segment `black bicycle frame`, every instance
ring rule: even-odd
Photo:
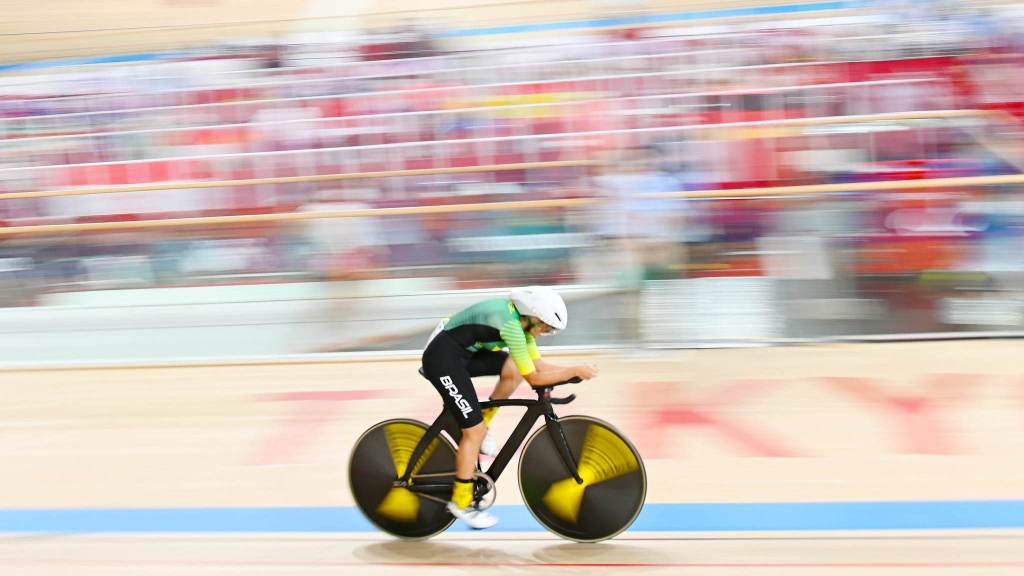
[[[577,472],[577,464],[570,450],[562,428],[553,410],[553,405],[567,404],[576,399],[574,394],[561,398],[551,398],[551,392],[554,386],[536,388],[538,400],[513,399],[484,401],[480,403],[482,408],[510,406],[527,407],[526,412],[491,464],[485,472],[493,481],[497,480],[529,433],[538,418],[543,417],[546,421],[546,426],[568,472],[580,485],[584,482]],[[409,461],[413,463],[418,462],[431,442],[443,431],[447,431],[457,444],[461,437],[461,431],[454,417],[446,407],[423,436],[415,448]],[[429,492],[439,492],[451,489],[451,483],[438,484],[433,482],[410,484],[414,466],[410,465],[396,484],[414,491]]]

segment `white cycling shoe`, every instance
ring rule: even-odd
[[[492,527],[498,523],[498,518],[487,511],[478,509],[472,506],[464,509],[458,508],[454,502],[448,502],[447,507],[450,513],[458,519],[461,520],[472,529],[477,530],[484,529]]]
[[[499,445],[494,435],[489,427],[479,449],[481,454],[493,457],[497,455],[499,451]]]

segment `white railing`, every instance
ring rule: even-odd
[[[538,82],[508,82],[335,94],[329,95],[126,109],[113,112],[83,112],[38,116],[0,118],[0,129],[9,134],[29,133],[41,131],[85,132],[112,125],[140,126],[146,123],[164,125],[211,125],[249,121],[257,111],[285,108],[312,108],[327,110],[326,116],[338,116],[333,110],[355,108],[366,114],[385,112],[395,108],[439,109],[454,99],[471,100],[525,95],[543,85],[554,85],[559,93],[608,96],[621,96],[678,93],[682,87],[694,91],[707,91],[725,80],[742,83],[749,88],[769,88],[800,83],[801,75],[810,79],[815,70],[827,71],[832,82],[847,80],[844,67],[852,63],[842,62],[808,62],[798,63],[721,67],[611,75],[566,77]]]
[[[546,81],[570,72],[599,73],[619,67],[653,70],[679,66],[711,66],[728,64],[723,55],[745,56],[750,52],[733,49],[717,49],[664,53],[550,61],[546,62],[518,62],[436,69],[403,69],[364,75],[342,76],[332,74],[314,78],[291,77],[286,79],[215,86],[198,88],[192,87],[150,92],[80,95],[41,99],[37,103],[53,109],[63,108],[83,112],[113,112],[129,107],[159,107],[182,105],[195,98],[196,94],[219,90],[234,90],[256,94],[263,97],[293,97],[300,94],[319,95],[334,90],[342,83],[384,80],[409,76],[427,76],[436,81],[461,81],[478,82],[512,81],[527,82]]]
[[[384,139],[395,141],[446,139],[451,132],[450,122],[460,118],[484,119],[481,127],[464,131],[464,137],[535,134],[537,115],[555,119],[558,130],[571,133],[594,121],[597,113],[606,126],[634,128],[667,122],[694,124],[718,122],[746,112],[759,112],[771,117],[805,117],[951,108],[949,97],[944,98],[945,81],[925,78],[845,83],[814,84],[763,89],[704,92],[528,104],[505,105],[313,119],[298,119],[190,127],[176,127],[23,138],[0,141],[0,163],[3,155],[27,165],[67,164],[70,156],[90,151],[101,152],[107,159],[145,154],[148,159],[169,157],[198,142],[181,142],[190,134],[213,136],[213,141],[226,141],[216,136],[217,132],[236,138],[238,151],[249,152],[291,138],[290,147],[325,147],[341,141],[356,144],[383,143]],[[900,98],[887,98],[888,90],[901,90]],[[907,88],[919,90],[917,94],[906,92]]]
[[[175,106],[197,93],[219,89],[257,90],[275,87],[286,87],[291,90],[306,90],[311,85],[336,83],[340,81],[364,81],[412,75],[446,77],[459,81],[478,81],[514,78],[516,70],[538,69],[556,74],[562,73],[565,66],[579,67],[588,63],[598,63],[598,69],[635,60],[652,60],[659,62],[673,58],[700,65],[715,64],[714,55],[735,53],[756,57],[756,51],[732,48],[663,52],[634,52],[633,47],[642,49],[657,45],[681,45],[696,39],[718,40],[733,45],[738,39],[764,37],[765,33],[738,34],[659,38],[631,42],[600,43],[577,46],[567,45],[564,49],[614,46],[631,53],[620,55],[612,54],[594,58],[525,62],[494,62],[495,57],[550,52],[550,46],[489,50],[480,54],[458,54],[389,61],[361,61],[323,66],[312,66],[283,69],[287,72],[315,71],[326,76],[315,78],[296,77],[262,82],[217,82],[201,86],[163,90],[146,93],[111,93],[99,95],[80,95],[40,99],[49,106],[60,105],[89,109],[88,102],[95,102],[106,108],[85,110],[89,112],[110,112],[112,102],[126,101],[128,106],[138,107],[139,100],[164,100],[158,106]],[[935,35],[930,32],[902,32],[894,35],[856,36],[825,38],[820,50],[827,58],[847,53],[856,53],[859,57],[874,52],[879,44],[905,41],[897,47],[904,51],[907,39],[922,37],[928,39]],[[236,70],[217,74],[218,78],[230,78],[234,75],[252,73],[252,70]],[[686,61],[686,55],[705,55],[711,62]],[[491,63],[481,66],[463,66],[465,62],[477,63],[484,58]],[[276,95],[289,98],[295,94]],[[279,74],[282,70],[264,72]],[[144,85],[145,78],[136,82]],[[546,80],[544,76],[532,80]]]
[[[373,61],[355,60],[347,62],[266,69],[238,69],[218,72],[216,81],[187,88],[159,91],[158,93],[179,91],[216,89],[236,86],[238,81],[230,81],[235,75],[270,76],[285,73],[320,72],[329,73],[336,77],[381,77],[406,75],[412,73],[420,74],[462,67],[464,62],[478,62],[482,59],[492,60],[504,57],[522,58],[535,55],[544,56],[550,55],[553,50],[586,52],[605,51],[606,56],[640,56],[665,53],[666,46],[673,52],[678,52],[677,48],[689,42],[701,40],[719,40],[733,44],[737,39],[764,36],[759,32],[710,34],[653,38],[613,42],[563,43],[499,48],[422,57]],[[7,79],[0,77],[0,87],[5,88],[43,84],[51,84],[57,73],[43,77],[34,77],[24,80],[15,77]],[[166,74],[145,76],[141,75],[132,78],[134,82],[163,81],[169,79]],[[127,65],[119,64],[121,70],[133,67],[167,67],[167,62]],[[73,99],[81,96],[46,97],[47,102]],[[381,70],[394,70],[393,74],[383,75],[372,71]],[[252,58],[240,58],[231,60],[248,61]],[[84,78],[89,73],[77,73]],[[113,96],[124,93],[116,92],[108,95]]]
[[[386,77],[372,70],[395,70],[392,75],[421,74],[463,67],[465,62],[477,62],[482,59],[493,61],[497,58],[524,58],[532,56],[547,56],[553,51],[604,52],[605,56],[638,56],[664,54],[666,49],[673,51],[695,41],[718,41],[731,46],[744,39],[772,38],[771,34],[764,31],[734,31],[711,34],[677,35],[626,41],[581,43],[554,42],[549,44],[500,48],[397,60],[365,61],[361,60],[275,68],[240,68],[216,71],[213,81],[185,88],[157,91],[149,94],[228,88],[239,85],[236,75],[256,77],[309,72],[330,74],[335,77]],[[929,31],[902,31],[895,34],[829,37],[821,38],[818,53],[826,58],[847,53],[859,55],[872,54],[884,55],[892,50],[905,51],[910,39],[921,38],[920,44],[946,45],[948,35]],[[152,82],[166,82],[175,78],[165,72],[165,68],[197,63],[185,62],[125,63],[104,64],[103,68],[117,67],[117,80],[122,80],[127,76],[130,81],[142,85]],[[26,77],[0,77],[0,91],[23,86],[51,85],[61,77],[78,77],[88,80],[103,80],[103,73],[73,72]],[[48,103],[70,100],[84,96],[56,96],[44,98]],[[234,58],[226,56],[226,60],[241,63],[257,61],[251,58]],[[128,94],[117,90],[106,95],[117,96]],[[124,73],[138,67],[142,72],[138,74]],[[161,74],[153,74],[151,69],[160,69]]]
[[[897,122],[913,123],[918,118],[934,119],[947,117],[947,122],[977,122],[980,118],[976,111],[932,111],[801,119],[787,119],[698,125],[586,131],[556,134],[538,134],[424,142],[410,142],[309,150],[182,156],[164,159],[0,169],[0,180],[8,192],[140,182],[204,180],[209,181],[332,174],[347,174],[424,169],[439,169],[521,163],[589,160],[596,149],[619,149],[661,141],[685,141],[701,131],[713,130],[717,134],[733,132],[739,140],[763,139],[769,149],[776,147],[776,136],[770,131],[761,136],[750,136],[750,128],[817,126],[838,123],[888,122],[887,129]],[[692,149],[690,160],[706,170],[729,172],[737,168],[735,156],[724,155],[710,142]],[[859,147],[871,155],[875,150],[871,129],[852,133],[849,137],[863,141]],[[821,135],[821,130],[808,130],[808,139]],[[156,169],[162,171],[157,179],[152,172]],[[716,140],[724,142],[734,138],[724,137]]]

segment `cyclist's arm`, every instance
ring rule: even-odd
[[[535,362],[541,358],[541,355],[537,346],[535,337],[529,333],[525,333],[526,344],[527,350],[531,359]]]
[[[521,326],[517,320],[509,320],[502,325],[500,331],[500,335],[502,339],[508,347],[509,354],[515,364],[521,375],[525,377],[529,374],[535,373],[536,369],[531,348],[528,343],[528,339]],[[532,348],[536,350],[535,344]]]
[[[592,377],[593,371],[585,367],[578,366],[566,367],[553,365],[541,359],[533,338],[525,333],[517,321],[510,320],[501,328],[501,337],[508,347],[510,355],[524,379],[533,387],[544,386],[559,383],[577,376],[584,378]]]
[[[538,371],[543,371],[547,370],[556,369],[560,367],[540,358],[539,358],[534,360],[536,366]]]
[[[534,361],[537,368],[537,378],[543,382],[537,383],[531,379],[530,374],[523,377],[533,386],[542,386],[562,382],[576,376],[587,380],[597,373],[592,367],[584,366],[560,366],[538,359]]]
[[[581,376],[579,366],[565,367],[553,364],[542,359],[541,355],[537,346],[535,337],[527,332],[526,335],[527,349],[533,361],[537,371],[541,373],[554,371],[571,370],[571,375],[566,376],[566,372],[561,372],[557,375],[564,376],[555,381],[560,382],[576,376]]]
[[[560,383],[575,377],[579,375],[575,366],[569,367],[563,367],[545,363],[545,368],[536,370],[529,374],[524,375],[524,379],[533,387],[538,387]]]

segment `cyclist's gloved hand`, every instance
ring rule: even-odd
[[[598,367],[591,365],[579,365],[574,367],[574,369],[576,376],[584,380],[588,380],[593,378],[597,376],[598,372]]]

